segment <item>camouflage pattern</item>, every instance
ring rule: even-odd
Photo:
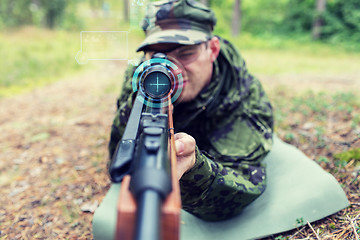
[[[272,107],[258,79],[249,74],[243,59],[230,43],[220,38],[221,46],[220,54],[215,62],[213,74],[210,84],[191,102],[178,104],[174,108],[174,126],[176,131],[188,133],[196,139],[196,162],[194,167],[182,176],[180,183],[183,209],[197,216],[210,221],[226,219],[235,215],[264,192],[266,186],[265,169],[262,163],[262,158],[269,152],[272,145],[273,122]],[[134,96],[131,87],[131,77],[135,67],[130,66],[127,72],[122,92],[118,101],[118,108],[112,128],[109,150],[111,157],[122,135],[131,109]]]
[[[208,8],[202,4],[192,0],[174,0],[172,1],[159,1],[151,3],[147,6],[147,13],[143,21],[143,29],[146,34],[146,37],[137,50],[138,51],[145,50],[148,45],[159,43],[176,43],[186,45],[198,44],[209,39],[212,34],[212,31],[216,23],[215,14]]]

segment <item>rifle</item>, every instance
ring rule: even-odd
[[[179,185],[176,175],[176,157],[174,133],[172,114],[172,97],[176,95],[177,89],[182,84],[177,84],[173,74],[169,69],[169,62],[164,54],[157,53],[147,65],[138,67],[139,72],[135,71],[133,82],[133,87],[137,94],[128,122],[121,140],[118,145],[110,166],[109,171],[112,181],[116,183],[122,181],[117,207],[116,239],[133,240],[156,240],[179,239],[179,229],[181,202]],[[136,79],[140,73],[140,80]],[[177,67],[172,64],[171,68]]]

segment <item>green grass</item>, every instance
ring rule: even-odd
[[[84,69],[89,68],[89,65],[93,67],[100,66],[101,62],[89,62],[89,64],[81,65],[76,62],[75,57],[80,49],[80,32],[67,32],[59,30],[52,31],[28,26],[18,29],[0,33],[0,63],[0,98],[15,95],[62,79],[63,77]],[[136,47],[141,43],[143,35],[140,31],[132,31],[128,40],[129,48],[129,58],[132,59],[139,55],[135,53]]]
[[[129,24],[124,23],[120,13],[122,13],[122,4],[117,1],[111,1],[112,10],[114,10],[113,15],[107,18],[103,17],[101,10],[93,11],[87,2],[82,2],[78,4],[76,14],[84,23],[83,29],[71,32],[60,30],[50,30],[29,26],[22,27],[18,29],[12,29],[0,32],[0,98],[22,93],[62,79],[67,76],[84,69],[100,66],[101,62],[91,62],[81,65],[76,62],[75,57],[80,49],[80,31],[129,31],[129,37],[128,41],[129,49],[129,60],[138,56],[135,52],[136,47],[140,44],[144,35],[141,31],[130,29]]]
[[[277,128],[282,129],[292,129],[292,125],[299,125],[301,121],[319,122],[326,124],[330,117],[343,121],[350,121],[349,129],[356,129],[358,126],[359,116],[358,109],[360,109],[360,98],[355,94],[351,92],[344,92],[332,93],[307,91],[302,93],[288,92],[284,92],[277,90],[269,93],[270,96],[276,109],[275,114]],[[318,136],[322,135],[324,131],[323,126],[319,126],[315,129]],[[284,135],[288,140],[292,140],[294,137],[291,133]],[[328,116],[330,112],[332,115]]]
[[[53,31],[31,27],[22,27],[24,28],[0,33],[0,89],[0,97],[10,96],[21,92],[56,81],[66,75],[70,74],[83,68],[81,65],[77,64],[74,57],[80,49],[79,38],[79,33],[72,33],[61,31]]]
[[[360,148],[352,149],[351,149],[348,151],[343,152],[335,154],[334,156],[336,160],[342,160],[346,162],[347,163],[352,160],[356,161],[358,165],[359,163],[360,165]]]
[[[352,75],[360,76],[358,64],[360,61],[360,52],[349,52],[346,48],[342,47],[333,46],[329,44],[318,42],[314,42],[308,39],[294,39],[268,35],[260,36],[255,36],[248,33],[244,33],[239,37],[227,37],[240,51],[247,62],[248,67],[251,73],[256,74],[276,75],[297,74],[305,75],[307,74],[323,76],[327,76],[342,75],[343,78]]]

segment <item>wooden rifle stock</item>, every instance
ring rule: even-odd
[[[167,110],[168,114],[169,124],[170,163],[170,165],[172,190],[163,203],[161,209],[161,230],[160,234],[162,240],[178,240],[180,233],[180,218],[181,202],[179,182],[177,178],[176,161],[176,156],[174,132],[172,112],[173,108],[171,101],[170,94],[168,98],[169,105]],[[117,240],[133,240],[135,236],[134,234],[135,228],[137,206],[136,201],[129,189],[131,176],[127,175],[123,179],[117,205],[117,219],[116,232],[115,236]]]

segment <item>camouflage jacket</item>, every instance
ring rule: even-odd
[[[262,194],[266,187],[265,169],[261,161],[270,150],[272,145],[273,122],[272,107],[259,81],[248,73],[243,59],[235,49],[228,41],[221,39],[221,51],[215,63],[211,82],[192,102],[178,104],[174,108],[174,126],[176,131],[188,133],[195,138],[197,144],[196,149],[196,162],[194,167],[184,174],[180,181],[182,204],[185,210],[197,216],[207,220],[222,220],[236,215],[246,206]],[[131,77],[134,70],[130,67],[127,72],[121,95],[118,100],[118,110],[113,123],[109,147],[110,157],[114,153],[117,143],[121,138],[131,109],[134,96],[131,87]]]

